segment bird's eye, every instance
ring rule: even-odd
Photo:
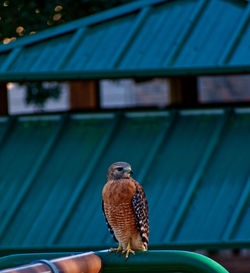
[[[118,171],[122,171],[124,169],[122,167],[118,167],[117,169]]]

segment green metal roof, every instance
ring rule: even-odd
[[[140,112],[79,114],[63,115],[22,116],[0,119],[0,192],[2,193],[0,201],[0,249],[29,248],[39,248],[88,249],[106,248],[115,244],[107,229],[101,207],[101,191],[106,179],[106,171],[110,164],[118,160],[130,162],[135,172],[134,178],[142,183],[148,197],[150,222],[150,248],[180,248],[191,249],[219,247],[250,247],[249,219],[250,215],[249,196],[250,190],[249,165],[250,143],[250,108],[237,108],[230,111],[224,109]]]
[[[27,80],[73,79],[136,77],[166,76],[173,75],[194,75],[224,73],[245,73],[250,71],[250,54],[249,47],[250,27],[249,23],[250,9],[249,2],[242,0],[178,0],[174,1],[160,0],[147,0],[145,1],[135,1],[130,4],[113,9],[32,35],[20,39],[7,45],[0,45],[0,80],[10,81]]]

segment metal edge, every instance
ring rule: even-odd
[[[61,117],[60,115],[44,115],[40,116],[38,115],[36,116],[18,116],[17,119],[19,122],[36,121],[58,121],[62,118]]]
[[[170,115],[170,111],[150,111],[148,112],[127,112],[123,115],[125,115],[125,117],[130,118],[135,118],[152,117],[168,117]]]
[[[236,114],[249,114],[250,112],[250,107],[245,107],[247,108],[235,108],[234,111]]]
[[[72,114],[70,118],[74,120],[78,120],[91,119],[111,119],[115,117],[115,114],[113,113],[98,113],[94,114]]]
[[[181,116],[188,116],[205,115],[221,115],[225,113],[224,109],[198,109],[196,110],[181,110],[180,113]]]
[[[198,76],[205,75],[230,74],[241,73],[250,73],[250,65],[229,65],[219,66],[215,67],[216,63],[214,66],[181,67],[173,66],[165,68],[157,69],[143,69],[135,70],[137,69],[125,70],[120,69],[110,70],[95,70],[97,71],[89,70],[76,70],[74,71],[65,69],[58,72],[53,71],[43,72],[27,72],[20,73],[12,72],[0,73],[0,81],[12,81],[35,80],[63,80],[88,79],[114,79],[136,77],[161,77],[172,76],[193,75],[191,76],[200,75]]]

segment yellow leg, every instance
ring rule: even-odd
[[[131,249],[130,240],[130,238],[128,244],[128,245],[126,249],[122,251],[122,254],[126,253],[126,257],[125,255],[126,259],[128,259],[129,253],[133,253],[131,254],[135,255],[135,251]]]
[[[119,244],[118,248],[110,248],[109,253],[115,252],[119,252],[123,250],[123,249],[120,243]]]

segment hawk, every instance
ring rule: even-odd
[[[148,247],[149,231],[148,209],[148,205],[145,193],[141,185],[130,176],[133,173],[130,164],[123,162],[116,162],[110,166],[107,172],[107,181],[103,188],[102,195],[103,200],[102,205],[103,210],[110,233],[111,233],[116,241],[118,241],[119,245],[117,249],[110,248],[110,252],[116,251],[117,252],[121,251],[123,255],[125,252],[128,259],[129,253],[135,254],[135,250],[147,251]]]

